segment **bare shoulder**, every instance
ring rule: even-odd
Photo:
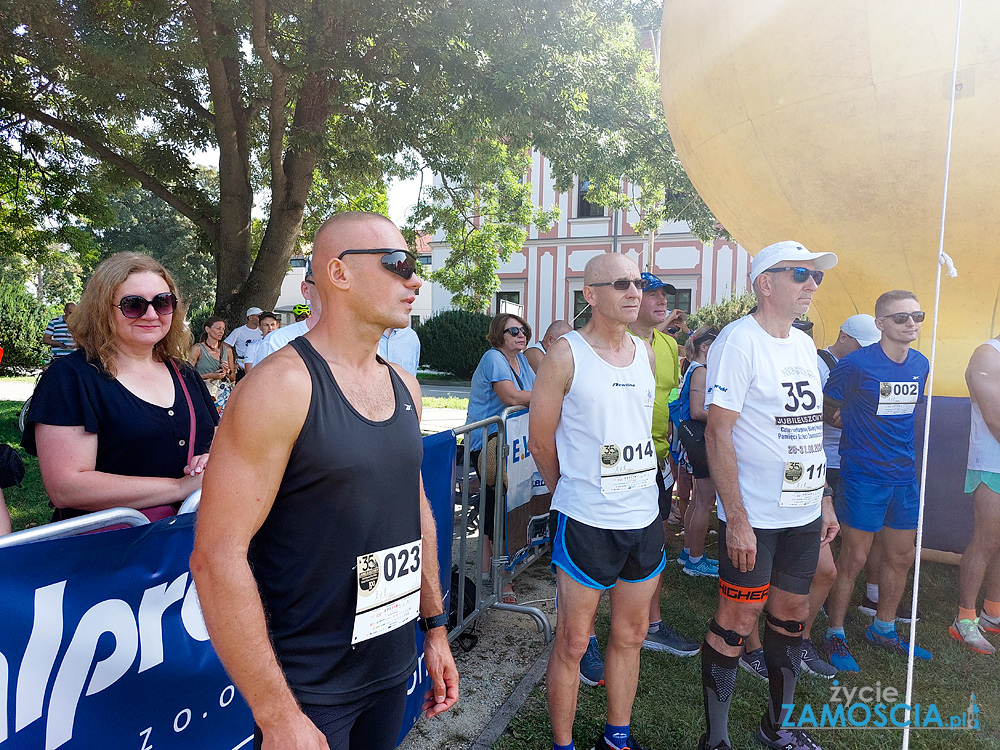
[[[643,339],[642,342],[645,348],[646,354],[652,368],[655,374],[655,354],[651,345],[648,340]]]
[[[289,435],[296,436],[300,430],[307,414],[312,392],[311,378],[303,360],[292,347],[284,347],[253,367],[250,373],[236,386],[227,404],[225,416],[220,425],[220,430],[229,425],[248,436],[269,436],[277,439]]]
[[[571,346],[565,339],[560,338],[550,347],[543,358],[532,390],[546,393],[558,388],[564,396],[571,385],[575,367]],[[538,399],[533,399],[534,405]]]

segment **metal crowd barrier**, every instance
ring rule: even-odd
[[[122,524],[133,527],[148,524],[149,520],[139,511],[128,508],[113,508],[20,531],[0,537],[0,548],[17,546],[44,540],[63,538],[99,531],[108,527]]]
[[[503,468],[506,455],[505,418],[508,412],[521,410],[517,407],[506,410],[503,415],[468,424],[454,430],[455,434],[464,436],[461,447],[463,468],[459,490],[460,508],[457,512],[453,541],[453,551],[457,543],[457,555],[453,555],[453,564],[459,567],[458,587],[452,586],[451,597],[457,597],[457,623],[448,636],[453,642],[489,608],[525,614],[533,618],[546,643],[551,640],[551,626],[545,614],[535,607],[503,603],[502,594],[504,572],[509,561],[503,551],[506,524],[504,499]],[[483,521],[486,503],[486,484],[484,472],[476,471],[480,481],[480,526],[475,544],[476,555],[471,562],[468,557],[470,542],[469,521],[470,476],[473,470],[471,463],[471,437],[477,430],[481,433],[483,446],[480,461],[485,465],[489,429],[495,424],[499,435],[496,445],[496,501],[494,509],[494,541],[490,564],[491,587],[484,586],[481,577],[481,569],[485,536]],[[475,582],[476,598],[474,609],[467,615],[464,611],[464,581],[466,576]],[[525,569],[542,551],[538,551],[529,561],[524,561],[511,572],[511,578]]]

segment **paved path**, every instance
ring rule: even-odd
[[[22,381],[0,380],[0,401],[24,401],[32,394],[34,387],[34,381]]]
[[[446,397],[469,398],[470,392],[470,385],[468,382],[436,381],[420,381],[422,396]]]

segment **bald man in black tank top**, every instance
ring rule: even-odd
[[[444,626],[446,621],[439,584],[434,520],[421,483],[420,389],[414,377],[377,357],[378,339],[386,328],[406,327],[420,279],[411,273],[415,262],[397,228],[382,216],[353,211],[333,217],[320,228],[314,243],[313,270],[324,313],[317,327],[257,365],[232,394],[206,473],[191,566],[215,650],[252,710],[255,721],[255,748],[392,749],[401,723],[408,681],[416,665],[414,620],[426,631],[425,665],[434,683],[424,706],[429,717],[446,710],[458,700],[458,678]]]

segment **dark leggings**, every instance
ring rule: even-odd
[[[408,681],[399,685],[372,694],[349,704],[328,706],[303,704],[302,711],[326,737],[330,750],[393,750],[402,724],[406,701]],[[254,750],[260,750],[262,743],[262,735],[259,728],[255,723],[254,732]]]

